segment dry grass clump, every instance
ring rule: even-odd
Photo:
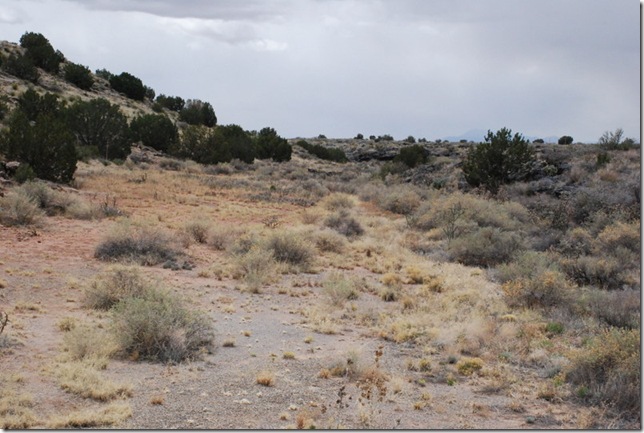
[[[134,227],[129,224],[125,223],[119,225],[96,247],[94,256],[99,260],[108,261],[117,261],[134,262],[142,265],[151,266],[158,264],[165,261],[174,259],[178,254],[177,250],[171,245],[170,238],[162,233],[145,227]]]
[[[590,341],[588,345],[577,352],[566,372],[566,380],[577,387],[576,393],[580,398],[593,403],[606,403],[611,405],[618,411],[627,413],[633,416],[639,416],[641,408],[641,386],[640,333],[639,329],[623,330],[614,328],[602,332]]]
[[[310,243],[304,239],[301,234],[288,232],[274,233],[266,242],[264,247],[273,257],[278,262],[284,263],[292,267],[306,271],[312,266],[314,258],[314,250]]]
[[[11,191],[5,196],[0,198],[0,223],[6,226],[26,226],[35,225],[37,226],[41,224],[45,213],[40,209],[35,200],[17,192]]]
[[[236,270],[242,278],[252,293],[258,293],[260,288],[264,285],[272,281],[277,270],[277,263],[271,254],[256,246],[243,254],[239,254],[235,256],[235,262]]]
[[[73,412],[63,415],[53,417],[48,422],[47,427],[54,429],[77,428],[84,428],[113,426],[117,425],[126,419],[132,416],[132,410],[129,404],[117,402],[113,402],[106,406],[98,409],[91,408]]]
[[[466,376],[471,376],[474,372],[478,372],[482,369],[484,364],[482,359],[478,358],[462,357],[456,364],[456,368],[459,373]]]
[[[262,370],[257,374],[256,379],[256,383],[263,386],[270,387],[274,386],[275,384],[275,375],[273,372],[266,370]]]
[[[90,203],[78,196],[53,189],[43,182],[39,181],[29,181],[14,189],[14,191],[19,194],[29,198],[44,212],[49,216],[58,215],[63,215],[70,218],[87,220],[103,216],[100,208]]]
[[[323,291],[328,300],[333,306],[340,307],[348,300],[354,300],[358,298],[359,294],[353,282],[340,273],[332,273],[323,283]]]
[[[92,361],[84,360],[79,361],[70,361],[58,364],[56,368],[56,373],[60,385],[63,390],[77,395],[84,398],[88,398],[99,401],[108,401],[119,398],[132,396],[132,389],[131,385],[125,384],[117,384],[108,379],[105,379],[96,366]]]
[[[74,361],[91,360],[96,363],[99,362],[105,365],[107,364],[107,359],[113,355],[117,349],[114,341],[111,335],[107,332],[93,327],[78,325],[66,333],[63,338],[63,351],[67,354],[68,358]]]
[[[324,222],[324,225],[349,238],[363,235],[365,231],[361,224],[344,209],[342,209],[327,217]]]
[[[350,209],[354,207],[354,201],[351,196],[341,193],[335,193],[330,194],[323,201],[324,208],[331,211],[337,211],[343,209]]]
[[[34,405],[33,399],[30,395],[17,392],[15,380],[10,377],[4,375],[0,377],[0,428],[5,429],[24,429],[31,428],[37,425],[39,421],[33,410]]]
[[[105,272],[93,281],[84,291],[84,305],[90,308],[101,310],[108,310],[121,300],[130,297],[142,297],[150,284],[144,279],[136,268],[117,265],[111,267]]]
[[[198,243],[203,244],[207,243],[210,238],[211,223],[200,220],[194,220],[185,224],[184,229],[185,233],[187,233],[189,237]]]
[[[146,291],[144,297],[131,297],[123,299],[113,307],[113,317],[112,330],[120,353],[133,359],[141,359],[164,362],[178,362],[197,355],[203,350],[209,350],[213,343],[214,336],[210,320],[203,313],[191,311],[179,300],[168,291],[151,289]]]
[[[64,332],[68,332],[72,330],[77,326],[78,322],[75,318],[67,316],[59,320],[56,324],[57,328],[61,331]]]
[[[218,226],[214,226],[216,227],[211,227],[208,233],[208,237],[206,242],[209,246],[215,250],[220,251],[224,251],[230,248],[233,243],[235,239],[239,237],[241,233],[235,230],[228,227]]]
[[[344,252],[346,247],[346,239],[339,234],[329,229],[325,229],[315,233],[314,238],[315,244],[319,251],[324,252],[331,252],[340,254]]]

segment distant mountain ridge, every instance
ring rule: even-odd
[[[488,131],[481,129],[472,129],[458,136],[448,136],[442,139],[451,142],[459,142],[463,140],[471,141],[476,143],[483,142]],[[547,143],[557,143],[560,137],[554,136],[549,136],[545,137],[539,136],[528,136],[524,135],[525,138],[531,141],[538,139],[542,139]],[[519,130],[514,132],[520,132]]]

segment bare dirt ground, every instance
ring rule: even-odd
[[[176,271],[159,267],[141,267],[142,272],[174,290],[196,309],[208,312],[216,332],[215,350],[195,360],[175,365],[112,359],[104,373],[108,378],[133,385],[133,396],[124,398],[133,415],[113,428],[152,429],[317,428],[500,429],[561,429],[582,427],[592,412],[586,407],[543,397],[543,388],[553,380],[541,377],[538,370],[502,362],[494,353],[481,353],[487,368],[471,376],[459,375],[450,363],[449,353],[429,346],[384,339],[367,320],[352,320],[350,308],[339,316],[335,335],[316,332],[305,311],[325,302],[320,283],[333,268],[377,282],[382,276],[360,265],[348,265],[339,257],[321,257],[314,273],[285,274],[256,294],[240,289],[242,283],[226,272],[227,254],[193,242],[184,252],[196,268]],[[0,305],[11,319],[4,333],[8,343],[0,352],[3,373],[20,375],[20,391],[33,396],[33,407],[39,419],[32,427],[47,426],[49,417],[89,408],[96,409],[106,405],[63,391],[54,377],[55,359],[60,355],[63,333],[56,324],[66,316],[95,323],[104,317],[82,307],[83,286],[109,265],[94,258],[94,248],[116,223],[115,219],[85,221],[49,216],[41,229],[0,227]],[[177,175],[166,172],[151,173],[141,185],[122,181],[142,175],[124,170],[106,171],[84,167],[95,174],[86,177],[80,193],[97,201],[106,194],[118,198],[118,207],[134,218],[145,218],[171,230],[198,214],[220,225],[245,225],[263,230],[262,219],[271,214],[281,215],[282,226],[294,224],[305,210],[287,203],[251,202],[232,190],[189,191]],[[363,370],[373,366],[379,346],[383,352],[377,368],[387,377],[382,395],[375,388],[369,398],[364,397],[365,383],[351,377],[320,377],[320,372],[353,356]],[[367,291],[351,307],[365,317],[398,308]],[[409,370],[409,360],[429,359],[433,368],[428,372]],[[273,387],[256,384],[257,373],[264,369],[274,374]],[[461,271],[486,285],[485,276],[476,270],[458,266]],[[357,213],[380,219],[374,209],[359,203]],[[426,264],[447,273],[457,265]],[[496,387],[499,373],[511,379]],[[233,347],[222,347],[226,340],[235,342]],[[444,380],[452,372],[455,380]],[[361,253],[357,247],[350,254]]]

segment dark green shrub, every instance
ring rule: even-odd
[[[212,127],[216,125],[217,119],[213,108],[210,103],[196,99],[194,100],[188,100],[183,108],[179,113],[179,119],[191,125],[203,125],[207,127]]]
[[[55,51],[49,41],[40,33],[26,32],[21,36],[20,41],[21,46],[26,49],[26,55],[32,59],[35,66],[39,67],[48,72],[54,74],[58,73],[60,63],[65,60],[64,56],[59,51]]]
[[[604,403],[621,412],[625,412],[633,417],[639,417],[641,413],[641,369],[640,346],[640,329],[634,329],[626,330],[611,328],[592,339],[587,346],[579,351],[572,361],[566,372],[566,380],[572,384],[580,387],[584,387],[586,391],[578,394],[591,403]]]
[[[95,75],[104,79],[108,81],[115,75],[106,69],[98,69],[95,71]]]
[[[401,148],[398,155],[394,158],[394,162],[400,162],[404,164],[409,168],[413,168],[419,165],[425,164],[427,161],[427,152],[423,146],[419,145],[414,145]]]
[[[30,88],[21,95],[18,100],[18,105],[20,109],[30,121],[34,121],[41,115],[46,115],[57,116],[60,112],[60,105],[58,101],[58,96],[51,93],[46,93],[41,96],[34,89]]]
[[[151,101],[154,101],[156,93],[155,93],[154,89],[148,86],[144,86],[144,90],[145,98],[146,98]]]
[[[32,124],[22,111],[18,110],[11,118],[8,123],[8,128],[4,130],[0,136],[0,150],[7,158],[19,161],[30,165],[37,177],[46,180],[57,182],[67,183],[71,181],[76,170],[77,156],[74,144],[74,137],[65,123],[60,119],[49,114],[41,115]]]
[[[143,101],[145,97],[145,87],[140,79],[126,72],[123,72],[119,75],[112,75],[109,79],[110,86],[116,91],[122,93],[127,97],[134,100]]]
[[[138,359],[165,362],[178,362],[198,355],[201,350],[211,350],[214,337],[212,326],[206,315],[188,310],[179,300],[168,291],[150,289],[141,297],[128,297],[120,301],[113,309],[113,317],[112,330],[121,353],[125,356]]]
[[[29,81],[33,83],[37,83],[39,78],[39,73],[32,59],[26,55],[16,54],[11,54],[2,64],[2,69],[9,74],[17,77],[21,79]]]
[[[78,101],[65,110],[65,117],[68,125],[75,135],[80,145],[93,147],[97,148],[100,155],[106,159],[125,159],[131,152],[131,141],[129,129],[126,118],[121,112],[117,105],[113,105],[103,98],[99,98],[88,101]]]
[[[176,97],[167,96],[163,94],[161,94],[156,97],[156,102],[165,108],[172,111],[179,112],[183,109],[185,105],[185,101],[180,97],[176,96]]]
[[[260,159],[266,159],[270,158],[277,162],[289,161],[291,158],[292,149],[287,140],[279,136],[273,128],[267,127],[260,130],[255,139],[255,143],[257,152],[257,157]]]
[[[533,151],[529,146],[529,142],[520,134],[512,135],[512,131],[505,127],[495,133],[488,131],[485,142],[470,148],[463,164],[463,171],[466,181],[474,187],[483,186],[492,193],[496,193],[501,185],[523,179],[529,174],[535,159]]]
[[[94,81],[93,77],[91,73],[90,69],[82,65],[71,63],[67,63],[64,67],[64,79],[79,88],[83,90],[90,90],[93,85]]]
[[[21,184],[28,181],[32,180],[36,178],[36,174],[32,168],[28,163],[22,163],[15,172],[13,177],[15,181]]]
[[[407,137],[404,141],[407,143],[413,144],[416,143],[416,139],[412,136],[411,135]]]
[[[342,149],[334,148],[327,148],[321,145],[316,144],[312,145],[304,140],[300,140],[294,144],[306,149],[310,153],[316,156],[321,159],[343,163],[348,161],[346,155]]]
[[[569,136],[563,136],[559,138],[558,143],[558,144],[563,145],[569,145],[573,143],[573,137]]]
[[[544,144],[544,140],[542,139],[536,139],[532,141],[534,142],[532,143],[539,144]]]
[[[217,127],[217,128],[221,133],[225,142],[225,146],[229,149],[230,154],[233,159],[237,159],[251,165],[254,161],[256,154],[255,144],[249,134],[238,125],[231,124]]]
[[[153,148],[160,151],[167,152],[177,145],[179,137],[177,128],[173,122],[166,116],[162,114],[146,114],[133,119],[130,125],[131,137],[132,141],[141,141],[143,145]]]
[[[356,135],[355,139],[361,140],[364,139],[364,135],[360,133]]]
[[[231,161],[233,157],[231,152],[220,128],[211,129],[200,125],[191,125],[183,131],[179,145],[176,149],[172,151],[173,155],[184,158],[188,158],[205,165]]]

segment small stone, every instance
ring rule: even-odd
[[[245,399],[240,400],[239,403],[242,404],[248,405],[252,403],[247,399],[243,398]]]

